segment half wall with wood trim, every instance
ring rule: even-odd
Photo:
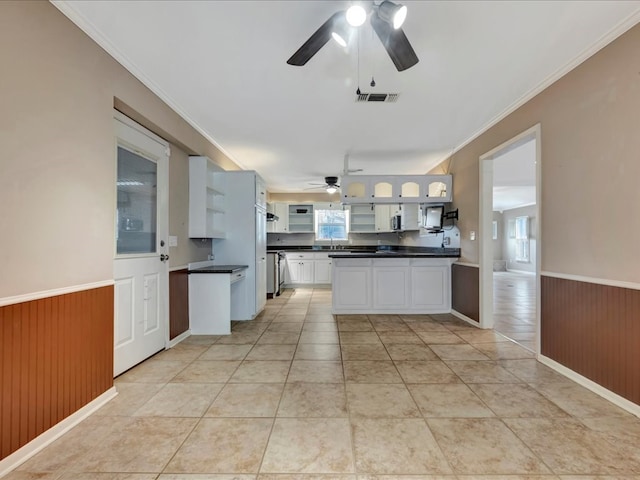
[[[0,307],[0,459],[6,457],[99,396],[113,386],[113,327],[114,307],[113,286],[107,286]]]
[[[189,330],[189,314],[188,291],[188,268],[171,271],[169,274],[169,294],[170,298],[169,305],[169,338],[172,340],[185,332]]]
[[[541,353],[545,356],[640,406],[640,290],[541,275]]]
[[[479,316],[479,267],[457,264],[453,264],[451,273],[452,275],[452,309],[457,312],[479,323],[480,314]]]

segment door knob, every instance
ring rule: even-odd
[[[163,263],[164,262],[169,260],[169,255],[162,254],[160,255],[160,259]]]

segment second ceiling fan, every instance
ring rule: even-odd
[[[369,16],[371,25],[382,43],[398,71],[406,70],[416,64],[419,60],[408,39],[401,28],[407,14],[407,7],[387,0],[377,5],[373,5],[369,13],[360,5],[353,5],[349,9],[334,13],[286,62],[291,65],[303,66],[333,37],[342,47],[346,46],[350,27],[360,27]]]

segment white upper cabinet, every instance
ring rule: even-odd
[[[374,206],[375,208],[375,230],[377,233],[388,232],[392,232],[392,217],[398,211],[399,205],[395,204],[378,204]]]
[[[443,203],[452,201],[452,175],[348,175],[341,178],[342,203],[348,204],[369,203],[387,204],[398,203]]]
[[[341,191],[343,203],[367,203],[371,202],[371,192],[370,177],[366,176],[344,176],[341,183]]]
[[[190,238],[224,238],[226,217],[225,208],[225,195],[224,170],[212,162],[209,158],[202,156],[189,156],[189,226],[188,230]]]
[[[415,231],[420,230],[421,222],[421,213],[420,205],[416,204],[408,203],[401,205],[401,230],[406,231]]]
[[[289,233],[289,204],[282,202],[275,202],[268,204],[270,206],[270,210],[268,206],[267,210],[275,215],[278,219],[267,223],[267,233]]]

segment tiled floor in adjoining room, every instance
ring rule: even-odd
[[[234,324],[233,335],[221,337],[192,337],[141,364],[115,380],[120,394],[95,414],[8,475],[6,480],[118,480],[343,479],[460,479],[485,476],[486,480],[532,478],[542,480],[556,478],[592,480],[591,475],[640,480],[640,420],[537,362],[528,351],[495,332],[479,330],[448,315],[422,316],[370,315],[332,316],[330,290],[296,289],[268,302],[265,312],[255,321]]]
[[[493,272],[494,298],[494,329],[532,351],[535,351],[536,329],[536,276],[533,274],[509,271],[510,272]]]

